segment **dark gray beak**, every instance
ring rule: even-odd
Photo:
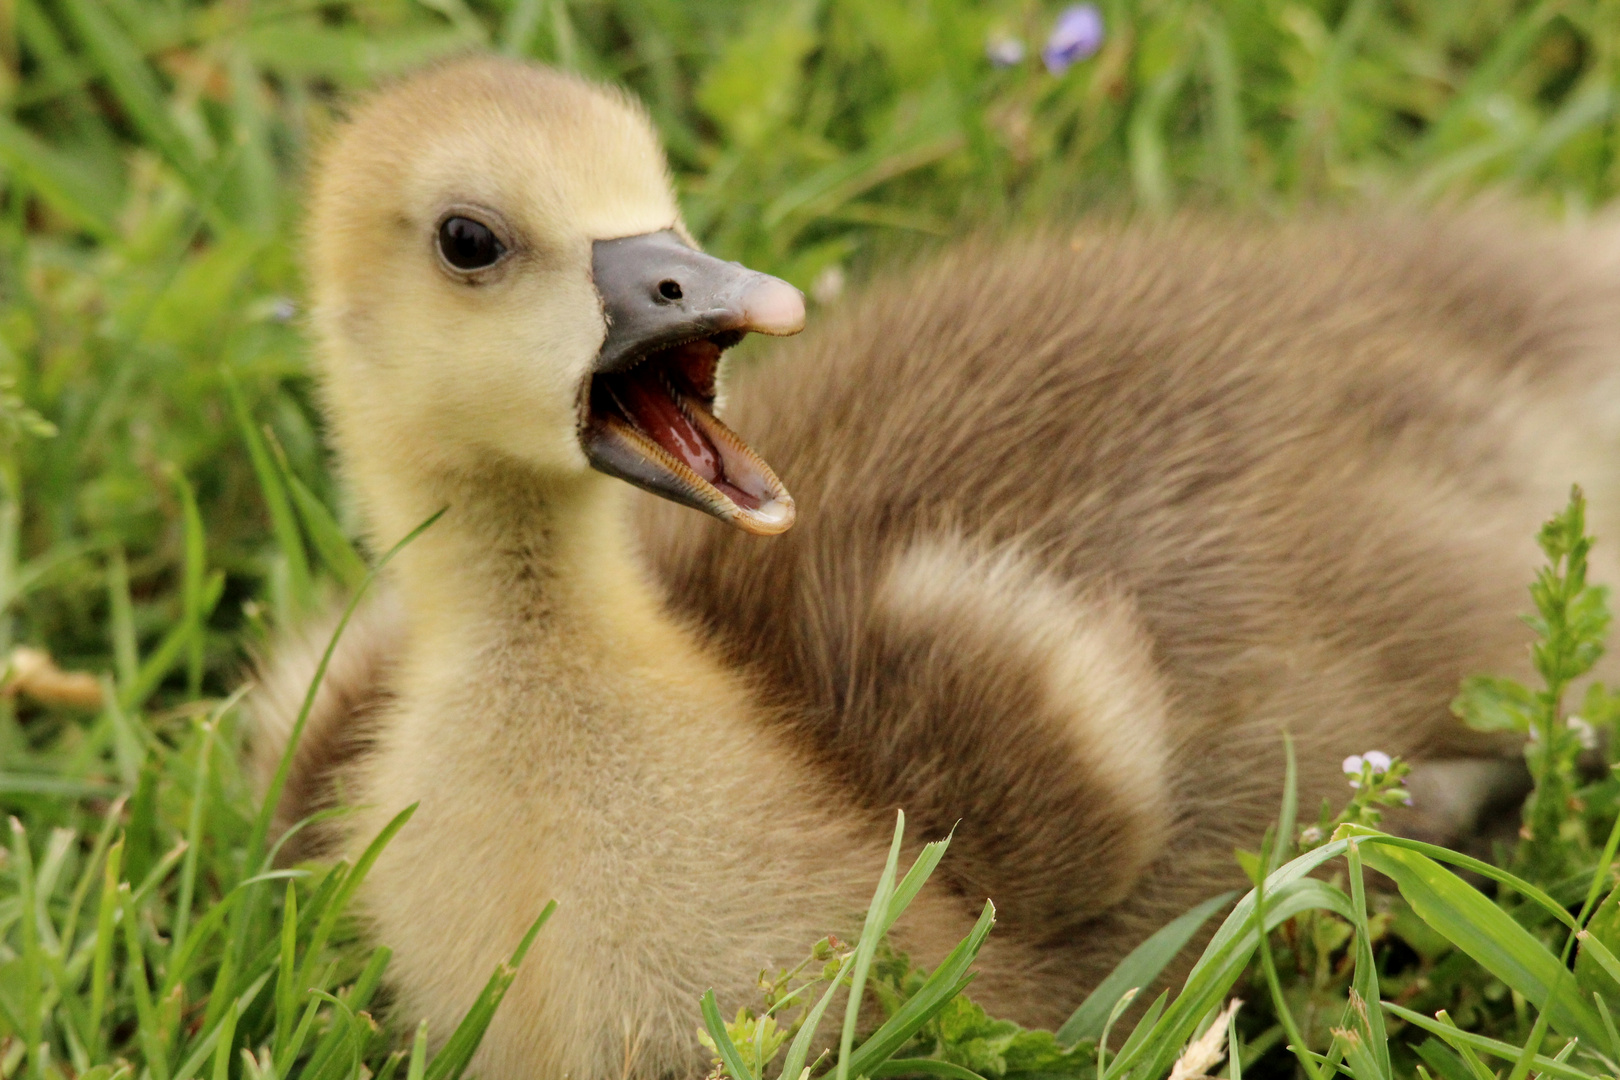
[[[608,333],[594,370],[605,372],[621,371],[645,355],[689,340],[729,332],[792,335],[804,326],[804,299],[797,289],[777,278],[693,250],[672,229],[593,243],[593,276],[608,318]]]
[[[700,509],[757,535],[780,533],[792,524],[795,506],[782,483],[760,457],[712,414],[720,352],[749,332],[788,336],[804,327],[803,294],[784,281],[695,251],[670,229],[593,243],[593,275],[607,321],[607,334],[590,376],[581,434],[582,446],[593,467],[664,497]]]

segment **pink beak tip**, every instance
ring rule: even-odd
[[[750,331],[779,336],[793,335],[801,331],[805,323],[805,306],[803,294],[789,283],[773,277],[765,277],[749,288],[745,298],[746,326]]]

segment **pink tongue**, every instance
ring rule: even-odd
[[[721,477],[721,467],[718,453],[711,443],[690,421],[654,377],[640,378],[631,377],[623,380],[618,388],[620,401],[636,425],[669,453],[687,465],[704,480],[713,483]]]

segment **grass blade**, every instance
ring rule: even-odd
[[[5,117],[0,117],[0,162],[11,175],[19,179],[34,193],[75,224],[101,239],[110,240],[116,235],[114,222],[106,211],[120,201],[93,181],[91,174],[72,158]]]
[[[1359,836],[1374,837],[1380,849],[1399,848],[1423,855],[1437,862],[1446,863],[1474,872],[1508,886],[1536,904],[1545,912],[1574,930],[1580,929],[1577,921],[1564,906],[1539,887],[1514,874],[1467,855],[1421,841],[1391,835],[1359,825],[1345,824],[1340,827],[1335,837],[1340,839]]]
[[[1163,1075],[1202,1018],[1211,1012],[1241,975],[1259,940],[1255,920],[1257,892],[1252,890],[1233,908],[1193,967],[1180,993],[1151,1033],[1133,1050],[1123,1049],[1107,1071],[1107,1080],[1115,1080],[1137,1065],[1137,1056],[1151,1046],[1155,1048],[1153,1060],[1142,1068],[1150,1075]],[[1329,884],[1304,876],[1345,851],[1346,841],[1336,840],[1299,856],[1280,868],[1264,883],[1268,894],[1264,923],[1269,930],[1305,910],[1320,908],[1333,911],[1349,920],[1353,919],[1349,897]]]
[[[470,1062],[494,1014],[537,935],[556,910],[557,904],[555,900],[549,902],[526,933],[510,960],[499,965],[482,992],[450,1038],[428,1066],[424,1075],[419,1073],[414,1049],[410,1074],[411,1080],[459,1080]]]
[[[356,1027],[365,1023],[364,1017],[356,1016],[350,1024],[333,1024],[323,1037],[305,1068],[303,1075],[313,1080],[324,1075],[337,1060],[338,1049],[350,1038],[360,1039]],[[392,956],[390,949],[381,946],[374,950],[367,965],[340,1003],[352,1013],[359,1013],[367,1007]],[[355,1047],[356,1054],[363,1050],[363,1043]]]
[[[195,778],[186,836],[186,851],[182,863],[174,926],[169,952],[170,964],[183,953],[189,926],[203,836],[208,782],[219,716],[234,705],[246,691],[245,686],[200,726]]]
[[[203,587],[199,618],[196,623],[184,620],[172,628],[142,664],[134,682],[122,690],[119,703],[122,708],[132,712],[141,708],[158,688],[196,636],[198,626],[211,615],[223,593],[225,578],[222,571],[216,571]]]
[[[865,924],[856,949],[849,993],[839,1047],[839,1059],[836,1069],[836,1080],[848,1080],[851,1054],[865,982],[871,961],[883,931],[883,920],[887,914],[893,894],[899,852],[904,830],[904,813],[897,812],[896,825],[886,863],[867,913]]]
[[[854,954],[852,953],[844,959],[827,989],[814,1006],[810,1009],[790,1045],[784,1063],[781,1075],[785,1077],[798,1077],[803,1071],[811,1043],[838,988],[853,966]]]
[[[425,1020],[418,1025],[412,1046],[407,1074],[408,1080],[425,1080],[425,1073],[427,1061],[426,1045],[427,1041],[427,1024]]]
[[[1283,738],[1285,757],[1284,787],[1274,841],[1274,848],[1271,852],[1269,861],[1264,866],[1263,875],[1267,877],[1291,857],[1296,826],[1298,795],[1296,756],[1292,737],[1284,731]]]
[[[1367,1006],[1382,999],[1368,921],[1364,881],[1358,843],[1351,842],[1346,851],[1352,906],[1355,916],[1352,924],[1354,929],[1355,966],[1352,981],[1351,1009],[1363,1030],[1364,1038],[1356,1051],[1371,1058],[1370,1062],[1364,1061],[1358,1074],[1359,1080],[1388,1080],[1393,1075],[1389,1055],[1387,1035],[1381,1011]]]
[[[1120,1049],[1118,1058],[1134,1057],[1145,1041],[1154,1031],[1165,1009],[1169,999],[1169,991],[1165,990],[1144,1013]],[[1108,1070],[1104,1069],[1102,1075],[1107,1075]]]
[[[217,1030],[213,1064],[212,1080],[229,1080],[229,1068],[239,1008],[238,1003],[233,1001],[227,1010]]]
[[[1476,889],[1425,856],[1404,847],[1375,843],[1371,836],[1362,845],[1365,863],[1393,880],[1418,917],[1549,1015],[1552,1023],[1563,1033],[1580,1036],[1591,1045],[1603,1045],[1605,1033],[1599,1019],[1573,992],[1573,981],[1563,981],[1564,965],[1533,936]],[[1562,983],[1564,992],[1555,993]]]
[[[882,1062],[906,1044],[918,1030],[966,987],[972,978],[967,971],[994,925],[995,908],[992,902],[986,901],[979,918],[971,931],[938,966],[913,996],[909,999],[857,1049],[839,1061],[850,1076],[868,1075]]]
[[[1139,988],[1132,987],[1119,997],[1105,1020],[1101,1033],[1097,1037],[1097,1074],[1099,1078],[1105,1074],[1107,1058],[1108,1040],[1114,1024],[1138,994]]]
[[[346,876],[323,911],[308,944],[306,958],[299,976],[297,993],[301,993],[310,984],[314,966],[323,951],[340,915],[345,911],[354,894],[385,847],[414,814],[419,804],[413,803],[397,814],[371,842]]]
[[[297,612],[281,613],[284,617],[313,610],[316,598],[306,552],[287,493],[272,459],[253,421],[245,398],[231,370],[221,367],[221,376],[270,516],[272,533],[287,567],[288,589]]]
[[[329,570],[350,590],[358,589],[365,578],[368,568],[327,508],[293,472],[283,449],[271,430],[267,426],[263,432],[265,441],[272,453],[282,482],[289,493],[305,533]]]
[[[182,624],[188,629],[187,650],[187,689],[191,698],[200,696],[205,644],[203,604],[206,570],[206,544],[201,517],[193,490],[183,472],[176,469],[172,473],[175,488],[181,502],[184,537],[184,551],[182,585],[183,617]]]
[[[292,1038],[293,1020],[302,987],[294,982],[298,970],[295,964],[298,922],[297,892],[294,881],[288,881],[286,888],[281,932],[278,976],[275,997],[275,1056],[281,1057]]]
[[[126,556],[121,546],[114,545],[109,555],[107,573],[110,613],[110,627],[117,680],[120,687],[127,687],[134,682],[138,672],[139,658]]]
[[[126,797],[120,796],[108,808],[103,817],[103,823],[90,852],[86,859],[63,922],[62,941],[70,951],[76,948],[77,925],[79,917],[92,885],[99,877],[97,870],[107,856],[119,823],[119,819],[127,801]]]
[[[1256,887],[1255,920],[1257,931],[1257,944],[1263,973],[1278,1017],[1288,1035],[1290,1046],[1300,1063],[1304,1072],[1314,1080],[1324,1080],[1304,1035],[1294,1016],[1281,987],[1269,941],[1270,931],[1264,925],[1265,901],[1265,878]],[[1268,834],[1262,850],[1261,865],[1270,865],[1270,855],[1275,837]],[[1370,1080],[1364,1077],[1357,1080]]]
[[[838,988],[855,963],[855,953],[851,954],[844,959],[826,991],[807,1013],[789,1047],[780,1075],[797,1078],[804,1068],[812,1040]],[[914,898],[937,866],[952,839],[948,836],[943,840],[927,843],[891,896],[883,926],[885,934]]]
[[[125,111],[150,144],[157,148],[191,185],[194,196],[200,189],[201,169],[197,155],[170,114],[166,97],[149,64],[103,6],[93,0],[61,0],[59,5]]]
[[[1483,1080],[1473,1073],[1463,1059],[1456,1052],[1449,1049],[1439,1039],[1430,1037],[1416,1048],[1417,1053],[1433,1072],[1443,1080]],[[1416,1066],[1423,1080],[1430,1080],[1423,1065]],[[1494,1080],[1488,1072],[1484,1080]]]
[[[1620,982],[1620,961],[1596,936],[1583,929],[1577,936],[1582,952],[1593,957],[1612,978]]]
[[[295,1062],[306,1041],[323,1002],[321,991],[330,980],[336,966],[335,961],[327,966],[308,989],[309,999],[301,1015],[297,1026],[283,1048],[272,1057],[276,1075],[286,1075]]]
[[[1504,1060],[1516,1061],[1523,1049],[1479,1034],[1463,1031],[1452,1024],[1441,1022],[1396,1004],[1386,1001],[1381,1003],[1385,1009],[1408,1022],[1438,1036],[1459,1051],[1465,1046],[1474,1051],[1482,1051]],[[1532,1066],[1544,1075],[1559,1077],[1563,1080],[1592,1080],[1590,1074],[1542,1055],[1536,1055],[1532,1060]]]
[[[1606,1045],[1611,1063],[1620,1061],[1620,1031],[1617,1030],[1607,1005],[1602,995],[1594,992],[1593,997],[1594,1003],[1609,1037],[1609,1041]]]
[[[267,789],[247,845],[248,865],[256,868],[263,858],[271,821],[286,784],[296,750],[313,704],[338,643],[354,613],[370,586],[395,555],[435,523],[446,512],[442,508],[419,525],[394,545],[370,571],[352,596],[331,636],[307,691],[276,772]]]
[[[47,1049],[43,1043],[43,1011],[41,1004],[43,989],[43,963],[39,940],[32,856],[24,826],[15,816],[10,819],[11,837],[11,854],[18,885],[18,904],[22,943],[22,990],[20,1007],[23,1013],[25,1048],[31,1078],[44,1080],[46,1065],[42,1053]]]
[[[868,1075],[874,1078],[917,1075],[941,1077],[945,1080],[986,1080],[979,1074],[949,1062],[933,1059],[891,1059],[879,1065]]]
[[[1510,1074],[1509,1080],[1524,1080],[1527,1075],[1547,1032],[1549,1012],[1543,1010],[1539,1014],[1525,1045],[1516,1061]],[[1565,1051],[1573,1050],[1576,1040],[1572,1040],[1565,1046]],[[1561,1052],[1555,1060],[1565,1060],[1566,1054]]]
[[[1242,1080],[1241,1043],[1235,1024],[1236,1009],[1234,1008],[1227,1012],[1227,1042],[1229,1066],[1228,1071],[1228,1080]]]
[[[1149,986],[1215,912],[1231,901],[1235,892],[1226,892],[1201,903],[1157,931],[1125,957],[1056,1032],[1057,1041],[1064,1046],[1072,1046],[1082,1040],[1098,1038],[1113,1004],[1131,987],[1142,988]]]
[[[128,884],[120,883],[117,888],[126,948],[126,978],[134,997],[140,1042],[146,1059],[146,1067],[156,1080],[170,1080],[166,1048],[159,1038],[160,1024],[150,992],[145,954],[139,936],[137,906]]]
[[[103,882],[98,907],[96,937],[92,963],[90,1026],[95,1038],[89,1049],[93,1058],[100,1058],[105,1052],[105,1026],[106,1004],[109,987],[112,945],[120,882],[124,841],[121,836],[108,850],[103,875]]]
[[[884,934],[890,929],[909,906],[938,865],[949,847],[951,836],[926,844],[893,892],[883,926]]]
[[[714,1042],[725,1069],[734,1080],[756,1080],[734,1043],[719,1012],[712,988],[704,993],[700,1003],[701,1012],[706,1030]]]

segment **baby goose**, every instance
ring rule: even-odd
[[[336,136],[317,169],[308,224],[312,314],[333,441],[378,544],[390,543],[445,507],[444,516],[397,557],[395,585],[403,620],[392,702],[356,777],[347,846],[363,844],[408,803],[420,808],[371,870],[361,904],[378,937],[396,950],[390,973],[402,1012],[444,1038],[550,897],[561,905],[512,987],[471,1068],[485,1078],[701,1075],[706,1060],[694,1037],[696,1000],[711,985],[729,1003],[752,994],[760,968],[791,961],[827,932],[856,933],[883,855],[883,818],[858,811],[694,638],[664,615],[631,550],[622,478],[761,535],[791,524],[794,504],[770,468],[712,415],[719,351],[749,331],[790,335],[802,326],[803,300],[790,285],[696,252],[683,230],[659,146],[642,112],[620,95],[559,73],[489,59],[448,64],[373,97]],[[910,943],[937,956],[970,927],[973,907],[946,893],[919,897]],[[1015,1012],[1034,958],[1004,946],[978,985]]]
[[[825,766],[863,806],[901,806],[939,832],[961,822],[944,867],[964,894],[998,900],[1001,944],[1040,956],[1021,995],[981,982],[979,992],[1026,1022],[1056,1022],[1144,934],[1217,890],[1241,883],[1230,849],[1255,846],[1280,797],[1283,730],[1298,744],[1303,808],[1346,795],[1338,762],[1371,747],[1424,760],[1496,753],[1447,714],[1459,676],[1523,666],[1523,583],[1537,558],[1529,537],[1576,479],[1612,511],[1616,340],[1620,340],[1620,268],[1588,237],[1553,237],[1483,217],[1444,221],[1354,220],[1293,226],[1191,224],[1089,228],[1075,235],[969,244],[883,284],[737,383],[727,413],[784,468],[808,513],[795,532],[762,544],[655,499],[641,499],[642,541],[675,610],[694,620],[786,708],[755,719]],[[432,652],[410,652],[384,677],[396,620],[378,615],[339,651],[348,667],[313,720],[299,787],[281,808],[288,823],[328,799],[334,778],[377,775],[355,747],[374,737],[399,746],[389,694],[411,695]],[[271,766],[314,661],[294,650],[266,669],[259,761]],[[421,785],[473,776],[422,761]],[[1614,580],[1612,552],[1600,546],[1598,574]]]

